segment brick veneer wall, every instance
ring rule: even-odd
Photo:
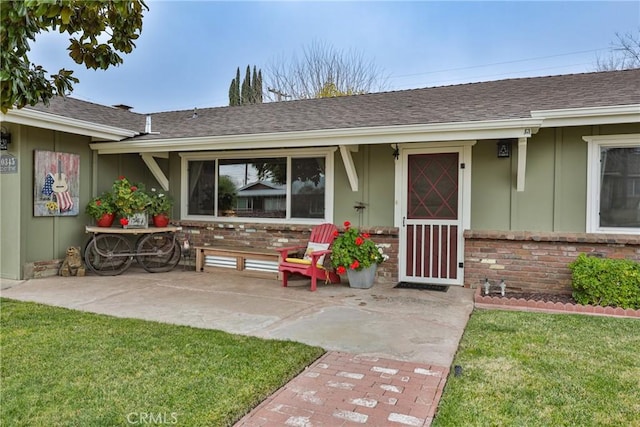
[[[63,260],[59,259],[31,262],[24,264],[23,269],[23,278],[26,279],[42,278],[54,276],[58,275],[60,267],[61,267]]]
[[[486,277],[493,283],[503,278],[508,288],[550,293],[571,293],[571,273],[568,266],[580,253],[609,258],[624,258],[640,262],[640,236],[584,233],[562,233],[487,231],[466,230],[465,235],[465,286],[475,287],[483,282]]]
[[[240,247],[255,247],[271,249],[293,246],[306,245],[313,225],[291,225],[226,222],[172,221],[173,225],[179,225],[183,227],[181,238],[187,237],[192,246],[220,245]],[[360,231],[370,233],[375,243],[384,245],[384,251],[389,257],[388,261],[379,266],[376,279],[380,282],[390,282],[397,281],[398,259],[398,229],[393,227],[361,227]]]

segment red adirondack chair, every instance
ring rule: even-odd
[[[289,274],[299,274],[311,278],[311,291],[315,291],[317,287],[317,279],[328,280],[332,283],[340,283],[340,277],[332,270],[325,269],[322,264],[323,258],[329,256],[331,252],[329,248],[335,238],[336,226],[329,223],[324,223],[313,228],[307,246],[290,247],[277,249],[280,254],[279,271],[282,275],[282,279],[283,287],[287,287]],[[304,258],[297,258],[289,257],[290,252],[306,249]]]

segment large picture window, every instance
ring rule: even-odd
[[[640,135],[619,135],[613,136],[584,137],[590,143],[589,152],[588,219],[587,224],[589,232],[632,233],[640,233]]]
[[[231,220],[238,218],[250,218],[259,222],[275,221],[285,219],[304,222],[329,221],[327,183],[328,177],[332,172],[329,152],[325,149],[322,153],[302,151],[285,156],[269,155],[269,152],[252,152],[253,156],[249,156],[245,153],[233,155],[182,154],[185,174],[183,182],[183,189],[186,193],[187,204],[183,208],[183,216],[195,219],[225,218]]]

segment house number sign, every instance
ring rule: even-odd
[[[18,162],[15,156],[11,154],[4,154],[0,156],[0,174],[14,174],[18,172]]]

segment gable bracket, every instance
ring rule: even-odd
[[[517,192],[525,192],[526,161],[527,149],[527,137],[519,137],[518,140],[518,153],[517,176]]]
[[[168,179],[157,163],[154,156],[163,157],[165,156],[165,153],[160,154],[158,153],[141,153],[140,156],[147,166],[164,191],[169,191],[169,181]]]
[[[352,191],[354,192],[358,191],[358,177],[357,173],[351,154],[352,151],[358,151],[358,146],[352,146],[340,145],[339,147],[342,158],[349,181]]]

